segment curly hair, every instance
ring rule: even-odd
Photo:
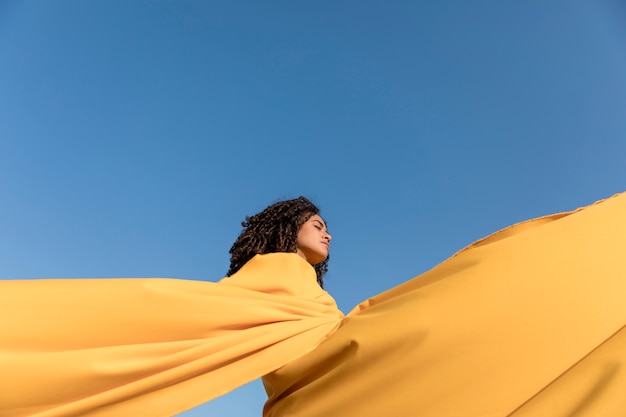
[[[297,252],[297,238],[300,228],[311,216],[319,214],[320,210],[310,201],[302,196],[295,199],[276,202],[253,216],[246,216],[246,220],[241,223],[243,230],[229,251],[231,255],[230,266],[226,276],[230,276],[239,270],[242,266],[256,255],[261,254],[279,252]],[[328,256],[324,261],[313,266],[316,272],[318,284],[323,288],[323,277],[328,269]]]

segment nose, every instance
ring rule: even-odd
[[[324,237],[329,243],[332,240],[332,236],[328,233],[326,232]]]

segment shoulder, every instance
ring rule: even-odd
[[[230,277],[222,279],[220,283],[274,294],[316,297],[326,293],[317,283],[315,269],[301,257],[294,253],[277,252],[268,254],[256,255],[237,272]]]

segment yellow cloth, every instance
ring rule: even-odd
[[[493,417],[589,417],[626,415],[626,255],[626,193],[582,209],[521,223],[477,242],[426,273],[360,304],[344,320],[331,297],[316,285],[314,270],[295,254],[258,255],[233,277],[214,283],[161,279],[0,281],[0,416],[168,416],[209,400],[263,374],[269,397],[264,413],[266,417],[348,416]]]
[[[205,402],[269,372],[309,351],[336,328],[343,316],[330,296],[317,285],[315,271],[299,255],[279,253],[256,256],[236,274],[217,283],[167,279],[117,279],[6,281],[0,284],[0,417],[34,416],[170,416]]]
[[[315,350],[264,378],[269,398],[265,408],[265,417],[370,416],[473,417],[609,417],[626,416],[626,229],[626,195],[619,195],[584,209],[525,222],[503,230],[470,246],[425,274],[364,302],[347,315],[341,327]]]

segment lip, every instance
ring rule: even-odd
[[[327,247],[328,249],[329,247],[329,243],[327,242],[320,242]]]

